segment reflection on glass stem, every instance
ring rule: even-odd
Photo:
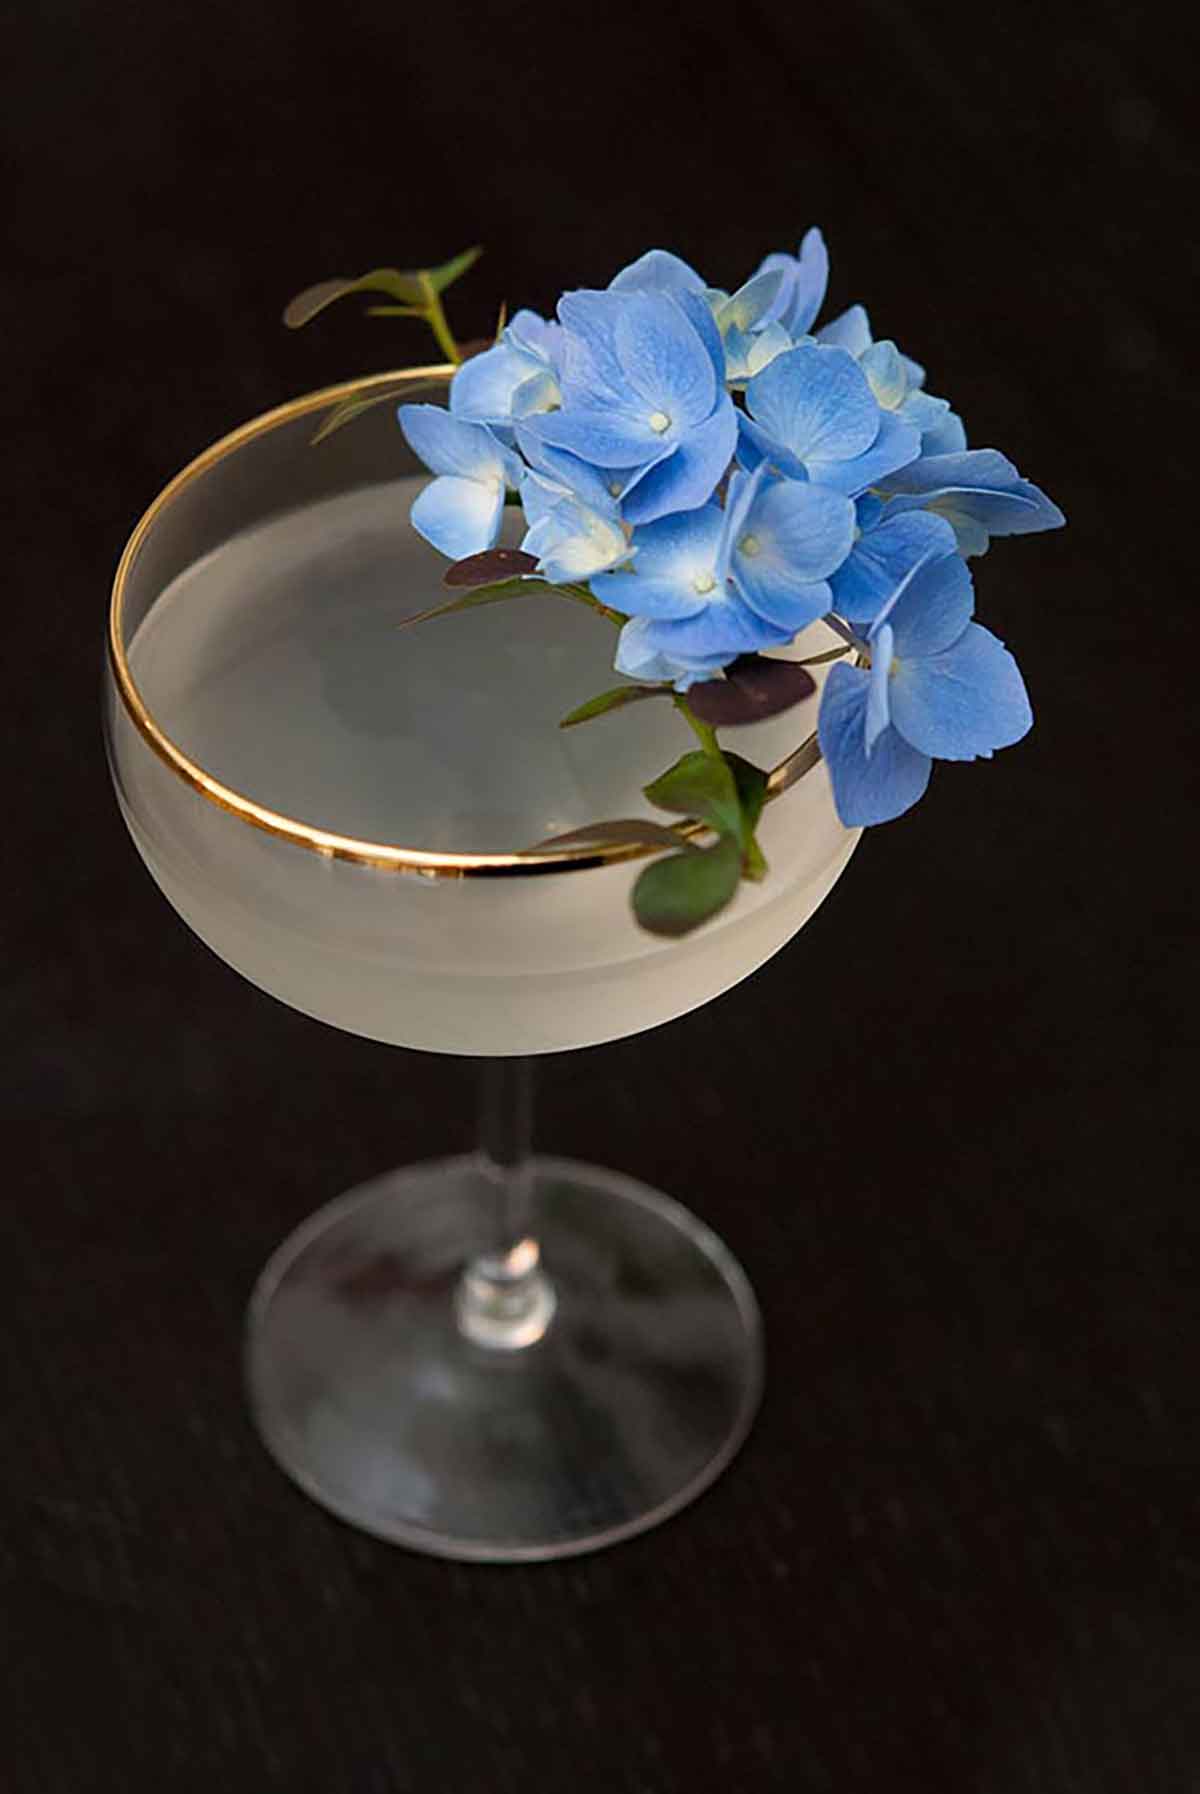
[[[524,1056],[484,1060],[478,1154],[479,1174],[491,1188],[496,1223],[494,1248],[478,1256],[466,1267],[457,1292],[456,1311],[460,1330],[477,1345],[500,1350],[517,1350],[537,1343],[547,1331],[557,1305],[554,1289],[542,1268],[539,1245],[531,1233],[533,1184],[532,1135],[532,1061]]]

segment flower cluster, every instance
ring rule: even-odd
[[[888,340],[876,341],[861,305],[818,327],[829,267],[821,232],[809,230],[796,256],[773,253],[736,293],[715,290],[676,255],[653,249],[618,274],[606,289],[566,293],[553,322],[519,311],[493,346],[461,364],[450,386],[449,408],[405,403],[398,412],[409,443],[435,476],[413,505],[413,527],[454,561],[485,551],[498,541],[507,493],[516,493],[528,528],[523,543],[545,581],[585,588],[623,619],[615,666],[633,680],[671,683],[679,692],[717,675],[739,656],[786,644],[815,619],[828,616],[856,653],[828,675],[817,729],[840,817],[849,826],[885,821],[909,808],[926,788],[932,760],[984,757],[1024,735],[1032,719],[1021,675],[1004,645],[972,619],[975,600],[966,558],[984,553],[992,536],[1048,529],[1064,522],[1060,510],[994,449],[968,449],[964,426],[947,401],[925,392],[925,371]]]

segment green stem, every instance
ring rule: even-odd
[[[618,627],[622,627],[628,620],[627,616],[597,599],[587,587],[577,584],[556,586],[553,589],[582,603]]]
[[[848,643],[846,645],[815,655],[801,659],[796,664],[806,667],[816,666],[828,663],[844,657],[852,651],[852,645]]]
[[[675,694],[673,701],[676,708],[693,730],[706,753],[719,759],[724,758],[714,729],[699,718],[693,711],[682,694]]]
[[[421,270],[419,278],[425,301],[425,314],[437,341],[447,359],[457,365],[462,361],[461,352],[447,320],[440,296],[425,272]]]

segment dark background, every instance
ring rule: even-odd
[[[1178,1794],[1200,1790],[1200,1237],[1195,1198],[1190,765],[1196,480],[1194,28],[1109,3],[1002,8],[880,0],[721,9],[395,3],[27,4],[7,25],[0,127],[7,159],[4,704],[4,1200],[0,1216],[0,1503],[0,1785],[14,1793],[242,1789],[328,1794],[542,1790]],[[320,1029],[242,983],[178,923],[141,869],[106,785],[97,714],[106,586],[127,530],[170,474],[234,423],[307,388],[426,355],[419,327],[336,310],[298,337],[278,325],[283,300],[318,276],[438,260],[479,239],[489,253],[453,297],[463,336],[488,330],[501,298],[548,309],[563,286],[597,284],[650,243],[676,248],[729,287],[818,220],[833,247],[833,309],[860,297],[965,415],[973,442],[1000,446],[1065,507],[1069,531],[997,545],[975,569],[983,618],[1020,653],[1039,717],[1033,735],[987,768],[941,767],[920,810],[867,840],[835,897],[769,969],[697,1015],[643,1037],[543,1064],[540,1129],[545,1147],[612,1164],[685,1197],[751,1270],[769,1326],[770,1393],[738,1464],[695,1508],[633,1544],[556,1568],[447,1567],[358,1537],[292,1491],[250,1433],[239,1384],[240,1315],[255,1273],[286,1230],[338,1190],[396,1163],[465,1147],[471,1130],[470,1068]]]

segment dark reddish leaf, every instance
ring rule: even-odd
[[[535,557],[519,549],[498,547],[472,555],[453,563],[442,577],[444,586],[453,588],[482,586],[536,572],[538,562]]]
[[[688,705],[702,721],[713,727],[747,724],[780,714],[813,694],[817,687],[811,675],[803,666],[790,661],[769,659],[758,655],[739,656],[728,668],[724,678],[705,681],[691,686],[687,693]]]

